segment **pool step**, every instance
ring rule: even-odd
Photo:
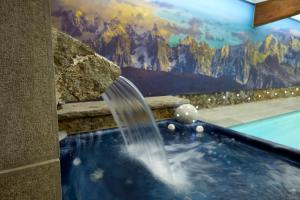
[[[64,131],[70,134],[96,130],[116,127],[114,120],[108,107],[104,101],[94,101],[92,102],[69,103],[62,105],[62,109],[57,111],[58,115],[58,122],[60,131]],[[190,101],[186,99],[172,96],[162,96],[158,97],[152,97],[144,98],[152,110],[153,113],[156,120],[161,120],[166,119],[173,118],[174,109],[180,105],[189,103]]]

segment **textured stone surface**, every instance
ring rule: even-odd
[[[0,173],[0,199],[3,200],[57,200],[61,199],[60,190],[56,189],[60,187],[60,166],[58,160],[54,161],[39,165],[13,171],[6,173]]]
[[[256,90],[252,90],[232,92],[228,92],[208,94],[197,94],[183,95],[179,95],[179,97],[189,99],[193,105],[199,108],[210,108],[227,105],[232,105],[252,102],[268,100],[282,98],[286,98],[300,96],[300,86],[298,87],[284,88],[272,89]]]
[[[99,129],[116,127],[115,123],[107,105],[102,101],[98,101],[96,102],[72,103],[63,105],[62,109],[58,111],[59,125],[59,130],[63,130],[69,133],[73,133],[85,131],[97,130]],[[144,98],[152,110],[153,113],[156,120],[160,120],[165,119],[172,118],[174,114],[174,108],[175,108],[183,104],[189,103],[189,100],[176,97],[168,96],[161,97],[154,97]]]
[[[77,40],[53,28],[52,27],[54,59],[56,86],[56,97],[58,102],[68,102],[92,100],[96,100],[114,80],[119,77],[121,72],[119,67],[114,64],[103,57],[97,54],[89,47]]]
[[[54,71],[53,62],[50,19],[50,1],[46,0],[1,0],[0,9],[0,97],[0,200],[56,200],[60,199],[60,191],[59,154],[57,128],[57,117],[55,101]],[[41,166],[41,163],[50,163],[49,160],[55,160],[55,163]]]
[[[183,123],[188,124],[193,123],[194,120],[198,120],[199,118],[198,111],[193,105],[189,104],[183,104],[175,109],[175,113],[174,116],[177,121]]]
[[[51,159],[58,157],[57,126],[57,116],[55,102],[54,75],[53,63],[51,45],[51,38],[49,10],[49,2],[46,0],[34,0],[30,1],[16,0],[5,0],[1,2],[0,11],[1,15],[0,20],[0,81],[0,134],[1,138],[0,143],[0,170],[7,169]]]

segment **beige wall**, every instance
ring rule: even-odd
[[[54,82],[54,70],[52,64],[52,54],[50,24],[50,9],[49,0],[1,0],[0,11],[0,129],[0,200],[12,199],[16,200],[20,199],[25,200],[53,200],[60,199],[59,148],[57,134],[57,119],[55,103]]]

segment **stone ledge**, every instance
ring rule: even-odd
[[[116,127],[114,120],[108,107],[104,101],[94,101],[96,102],[91,102],[71,103],[63,105],[62,109],[58,110],[59,130],[61,131],[65,131],[69,134],[80,132],[90,131],[99,129]],[[168,119],[173,117],[173,109],[183,104],[189,103],[190,101],[186,99],[181,98],[172,96],[162,96],[158,97],[152,97],[144,98],[152,110],[156,120]]]
[[[221,106],[235,105],[240,104],[246,103],[257,102],[276,99],[287,98],[293,97],[300,96],[300,86],[297,87],[281,88],[266,89],[248,90],[240,91],[224,92],[208,94],[197,94],[177,95],[181,98],[189,99],[191,104],[201,109],[206,108],[213,108]]]

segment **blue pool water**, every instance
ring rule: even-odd
[[[210,128],[204,123],[205,133],[196,134],[195,128],[200,122],[190,125],[179,124],[174,121],[165,121],[157,123],[162,134],[167,155],[171,167],[175,175],[185,181],[180,187],[174,188],[165,184],[156,177],[141,163],[127,155],[122,137],[118,129],[114,129],[83,134],[76,136],[70,136],[61,141],[61,163],[63,200],[70,200],[197,200],[299,200],[300,194],[300,164],[274,154],[253,147],[219,134],[217,129]],[[174,132],[168,131],[167,126],[171,123],[175,124],[176,128]],[[155,165],[153,163],[153,170],[157,170]]]
[[[298,112],[294,112],[274,117],[265,119],[252,122],[231,127],[233,130],[253,136],[257,137],[277,143],[283,145],[300,150],[300,111],[296,111]]]

